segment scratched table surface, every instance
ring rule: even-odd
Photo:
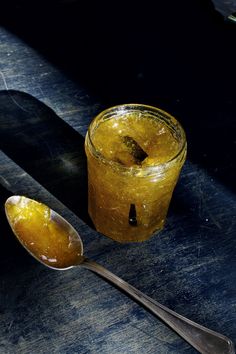
[[[154,316],[117,289],[88,270],[79,268],[61,272],[48,269],[34,259],[17,243],[7,223],[4,212],[4,202],[11,194],[21,194],[44,202],[64,216],[78,230],[84,243],[86,256],[95,260],[154,299],[183,315],[236,341],[236,277],[235,130],[235,55],[233,50],[236,32],[236,25],[226,22],[207,0],[204,7],[194,0],[172,8],[160,3],[158,10],[138,6],[131,11],[121,6],[114,11],[108,8],[108,14],[97,5],[93,8],[75,1],[60,1],[46,4],[10,1],[1,13],[0,46],[0,312],[0,353],[121,354],[126,353],[193,354],[198,352]],[[188,142],[188,157],[173,196],[164,230],[147,241],[139,244],[120,244],[96,232],[87,214],[87,179],[84,139],[90,120],[105,107],[125,102],[140,102],[157,106],[168,111],[178,118],[186,130]]]

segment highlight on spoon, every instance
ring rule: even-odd
[[[67,221],[54,211],[44,204],[28,198],[24,196],[10,196],[5,203],[5,210],[7,218],[12,230],[23,246],[27,249],[29,253],[42,263],[54,269],[67,269],[82,262],[83,258],[83,244],[77,232]]]

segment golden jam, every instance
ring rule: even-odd
[[[86,136],[85,147],[87,156],[88,166],[89,213],[97,230],[107,236],[121,242],[134,242],[146,240],[155,232],[163,228],[172,194],[179,176],[180,171],[186,157],[186,144],[185,133],[177,120],[168,114],[156,108],[143,105],[123,105],[111,108],[101,113],[92,121]]]
[[[26,248],[38,259],[42,262],[50,266],[57,268],[65,268],[77,264],[82,252],[81,243],[70,236],[68,230],[56,222],[51,217],[52,212],[50,208],[43,204],[22,196],[14,196],[14,202],[6,202],[6,212],[11,226],[17,237]]]

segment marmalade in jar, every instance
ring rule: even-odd
[[[88,166],[88,188],[89,214],[97,230],[107,236],[119,242],[136,242],[146,240],[155,232],[163,228],[172,194],[178,179],[180,171],[186,157],[186,140],[184,130],[175,118],[158,108],[136,104],[127,104],[113,107],[101,112],[91,123],[86,136],[85,144]]]

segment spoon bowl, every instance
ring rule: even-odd
[[[83,262],[83,244],[79,235],[72,225],[67,222],[63,217],[45,205],[34,200],[21,196],[12,196],[5,202],[5,208],[7,219],[13,232],[19,241],[30,254],[40,262],[50,268],[58,270],[67,270]]]
[[[27,251],[40,262],[51,269],[60,270],[67,270],[77,266],[81,266],[92,271],[101,276],[124,291],[139,303],[148,309],[168,325],[191,345],[201,353],[206,354],[231,354],[235,353],[234,346],[231,340],[225,336],[209,329],[186,318],[169,309],[163,305],[155,301],[134,287],[112,273],[99,264],[89,259],[83,255],[83,243],[78,233],[73,226],[57,213],[45,205],[34,200],[21,196],[12,196],[5,201],[5,210],[8,221],[14,234]]]

